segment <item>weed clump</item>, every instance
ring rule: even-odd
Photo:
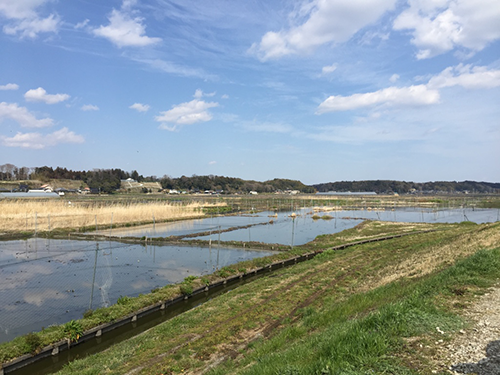
[[[40,337],[37,333],[33,332],[29,333],[24,336],[25,344],[25,350],[26,352],[35,353],[41,348],[42,342],[42,341]]]
[[[71,320],[71,321],[65,324],[64,327],[64,332],[68,338],[72,341],[78,341],[78,340],[83,333],[83,329],[80,322],[73,320]]]

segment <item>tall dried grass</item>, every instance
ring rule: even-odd
[[[202,207],[207,205],[195,202],[186,204],[163,202],[141,203],[116,203],[104,205],[96,204],[71,203],[67,201],[36,201],[24,200],[10,201],[0,201],[0,231],[44,231],[62,228],[71,228],[75,229],[93,226],[97,223],[98,226],[119,224],[173,220],[191,217],[204,217]]]

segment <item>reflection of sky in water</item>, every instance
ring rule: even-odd
[[[134,296],[164,285],[181,281],[189,275],[211,274],[217,266],[221,267],[243,260],[268,255],[268,252],[221,248],[217,255],[218,226],[222,229],[252,224],[267,223],[273,219],[274,224],[259,225],[220,234],[220,241],[253,241],[299,245],[313,240],[317,235],[338,232],[356,225],[365,219],[406,222],[460,222],[466,220],[480,223],[498,221],[500,212],[496,209],[466,209],[441,210],[408,208],[398,209],[391,211],[344,211],[318,212],[319,217],[329,213],[333,220],[312,220],[311,208],[295,211],[300,215],[293,220],[288,213],[280,213],[277,218],[269,217],[275,213],[265,212],[250,216],[218,217],[149,226],[115,229],[112,234],[118,236],[167,236],[202,232],[212,230],[212,248],[173,246],[149,246],[108,242],[32,239],[25,241],[5,241],[0,246],[0,343],[22,334],[53,324],[57,324],[80,318],[85,310],[89,309],[95,261],[97,261],[92,304],[93,309],[115,302],[120,296]]]
[[[366,219],[388,221],[409,222],[448,223],[461,222],[465,220],[481,223],[488,222],[494,222],[498,220],[499,210],[495,209],[466,209],[438,210],[409,208],[381,211],[356,210],[348,211],[329,211],[312,213],[310,208],[297,211],[298,216],[294,220],[290,217],[290,213],[280,213],[277,218],[273,218],[274,224],[258,226],[220,233],[220,241],[257,241],[269,243],[277,243],[287,245],[300,245],[311,241],[319,235],[330,233],[336,233],[353,227]],[[218,241],[219,237],[218,232],[211,235],[196,237],[195,239]],[[313,213],[319,216],[327,215],[331,216],[332,220],[312,220]],[[262,213],[267,217],[271,213]]]
[[[94,288],[92,304],[93,309],[113,303],[121,296],[136,296],[141,293],[148,293],[153,289],[167,284],[181,281],[189,275],[199,275],[212,273],[217,267],[217,248],[186,247],[182,246],[149,246],[111,242],[77,241],[40,239],[32,239],[25,241],[8,241],[1,243],[0,251],[0,342],[7,341],[19,335],[54,324],[58,324],[82,317],[83,312],[89,308],[95,262],[96,262]],[[240,261],[268,255],[270,252],[220,248],[218,260],[219,268]]]
[[[150,237],[161,237],[176,236],[207,231],[217,231],[219,226],[223,229],[257,223],[264,223],[268,221],[267,215],[261,214],[238,216],[216,217],[212,217],[204,219],[189,220],[172,223],[161,223],[154,225],[149,225],[134,227],[116,228],[107,231],[105,230],[100,232],[101,234],[122,237],[126,236],[137,237],[147,236]]]
[[[221,232],[220,241],[255,241],[288,245],[299,245],[309,242],[319,235],[329,233],[335,233],[353,227],[365,219],[406,222],[431,222],[452,223],[467,220],[479,223],[497,221],[499,217],[499,209],[452,209],[440,210],[416,208],[397,208],[393,211],[389,210],[381,211],[371,210],[334,211],[316,212],[318,216],[328,215],[333,216],[334,220],[319,220],[313,221],[311,217],[313,213],[309,207],[295,211],[299,216],[293,220],[289,216],[291,212],[279,213],[277,218],[273,216],[275,212],[261,212],[253,215],[220,217],[185,221],[177,223],[168,223],[128,228],[120,228],[109,231],[113,236],[150,237],[163,237],[183,235],[212,231],[211,235],[195,237],[197,239],[219,241],[218,227],[223,231],[229,228],[254,224],[265,224],[235,230],[230,232]],[[273,224],[266,224],[273,219]],[[102,234],[107,234],[105,230]]]

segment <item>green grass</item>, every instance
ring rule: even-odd
[[[407,374],[420,373],[415,369],[407,368],[402,360],[396,356],[403,343],[403,338],[428,334],[440,327],[446,332],[459,330],[464,324],[461,318],[438,306],[436,299],[446,298],[450,291],[464,285],[484,288],[492,285],[500,276],[500,248],[489,251],[481,251],[472,256],[441,272],[414,282],[403,280],[376,289],[365,294],[357,294],[342,303],[325,303],[321,309],[309,309],[303,313],[299,322],[284,329],[272,339],[257,342],[252,345],[252,352],[236,367],[234,363],[226,363],[221,368],[211,371],[210,374],[220,374],[232,372],[239,368],[243,374],[341,374],[388,373]]]

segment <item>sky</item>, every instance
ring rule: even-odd
[[[10,163],[19,167],[58,166],[74,170],[118,168],[147,176],[218,175],[261,181],[284,177],[308,184],[350,180],[460,181],[467,180],[500,182],[500,2],[496,0],[197,0],[0,0],[0,164]]]

